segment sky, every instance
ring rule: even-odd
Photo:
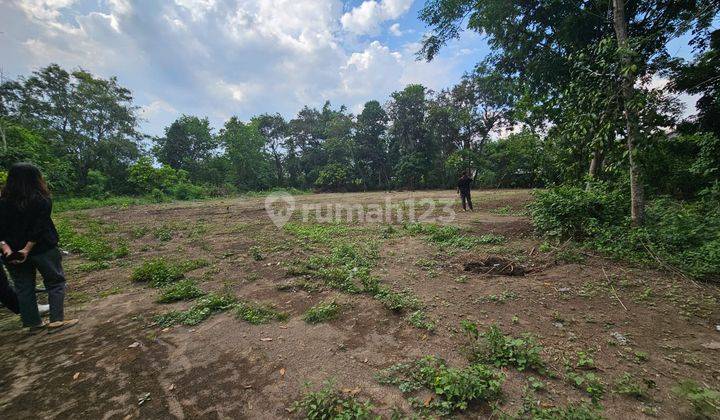
[[[69,70],[82,68],[102,77],[117,76],[120,84],[132,90],[142,118],[141,129],[146,134],[161,135],[165,127],[182,114],[207,116],[217,130],[233,115],[245,120],[262,113],[279,113],[290,119],[305,105],[320,107],[328,99],[335,107],[343,104],[356,114],[367,100],[387,101],[389,94],[411,83],[420,83],[434,90],[452,86],[490,51],[480,34],[465,31],[459,39],[448,44],[433,62],[418,61],[415,56],[426,28],[416,17],[425,0],[15,0],[0,0],[0,68],[5,78],[13,79],[51,63],[57,63]],[[685,36],[668,45],[670,52],[686,58],[692,55]],[[680,99],[687,104],[686,115],[693,111],[696,98],[685,95]]]
[[[0,0],[0,66],[5,77],[12,79],[55,62],[67,69],[81,68],[103,77],[117,76],[120,84],[132,90],[143,120],[141,127],[146,134],[158,135],[180,114],[207,116],[216,130],[233,114],[245,120],[257,114],[278,112],[290,119],[305,105],[320,107],[328,99],[335,107],[344,104],[354,113],[359,112],[366,101],[375,99],[384,103],[392,92],[412,83],[420,83],[436,91],[452,85],[489,51],[487,45],[479,35],[469,32],[451,44],[432,62],[417,61],[416,56],[425,28],[417,18],[423,0],[186,0]]]

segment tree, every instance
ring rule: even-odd
[[[424,40],[420,54],[430,60],[448,40],[458,37],[464,24],[469,29],[485,34],[494,52],[485,62],[492,70],[513,81],[517,94],[516,101],[526,113],[525,119],[536,123],[553,122],[562,110],[552,107],[572,78],[572,57],[611,36],[615,41],[619,73],[604,75],[618,81],[618,93],[622,99],[622,111],[626,122],[623,134],[626,141],[632,196],[632,217],[636,225],[642,223],[644,203],[641,168],[637,162],[638,145],[641,133],[639,113],[643,106],[642,96],[637,94],[635,82],[655,73],[667,63],[666,42],[693,27],[697,31],[706,30],[720,5],[714,0],[689,1],[683,0],[633,2],[628,4],[621,0],[581,1],[562,0],[551,2],[536,0],[524,2],[453,0],[434,0],[428,2],[420,14],[421,19],[431,26],[431,32]]]
[[[165,136],[154,138],[155,145],[153,151],[158,161],[177,170],[182,169],[189,173],[191,180],[196,181],[204,181],[203,166],[212,155],[217,146],[216,140],[212,134],[208,118],[201,118],[194,116],[183,115],[177,119],[165,129]]]
[[[265,144],[268,151],[274,160],[276,176],[278,185],[284,185],[284,172],[283,165],[282,148],[286,141],[289,129],[288,124],[280,114],[263,114],[252,119],[257,125],[260,132],[265,138]]]
[[[386,134],[387,130],[388,116],[378,101],[368,101],[364,106],[363,110],[357,118],[355,137],[356,156],[358,169],[366,187],[372,189],[383,187],[387,188],[389,183],[388,155]]]
[[[266,189],[272,186],[273,173],[270,161],[270,157],[265,150],[265,139],[260,130],[256,121],[245,124],[236,117],[232,117],[225,124],[218,137],[227,154],[231,167],[231,179],[237,188],[244,190],[257,190]]]

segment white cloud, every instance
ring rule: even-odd
[[[343,28],[347,31],[358,35],[367,34],[373,34],[378,32],[380,24],[385,21],[396,19],[409,10],[412,4],[413,0],[380,0],[379,2],[375,0],[366,0],[361,4],[343,15],[341,21]]]
[[[398,23],[393,23],[389,28],[389,32],[393,35],[398,37],[403,35],[403,31],[400,30],[400,24]]]

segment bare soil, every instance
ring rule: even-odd
[[[263,198],[245,198],[91,210],[60,214],[80,229],[89,218],[111,225],[109,237],[130,243],[130,256],[112,262],[110,268],[85,273],[78,268],[87,260],[74,254],[64,260],[68,276],[68,316],[82,319],[79,325],[57,333],[28,336],[21,330],[16,317],[6,311],[0,316],[0,418],[156,418],[284,418],[298,416],[287,409],[306,392],[305,382],[317,389],[325,380],[333,380],[339,388],[359,389],[358,397],[372,401],[378,414],[388,418],[394,407],[411,414],[410,405],[396,388],[380,385],[373,375],[390,365],[428,355],[443,357],[451,366],[466,366],[460,320],[470,319],[484,328],[495,322],[508,335],[534,334],[543,347],[543,357],[555,371],[563,373],[566,361],[574,365],[578,352],[590,352],[607,389],[601,403],[606,418],[643,418],[652,411],[659,418],[685,418],[690,415],[685,402],[670,390],[684,378],[717,388],[720,381],[720,351],[702,346],[720,340],[719,288],[694,282],[648,267],[631,266],[584,251],[541,246],[523,209],[532,199],[528,190],[475,192],[476,212],[462,212],[454,191],[297,195],[297,203],[383,204],[386,197],[396,202],[411,198],[452,204],[457,216],[453,222],[467,235],[497,234],[508,239],[500,245],[480,245],[469,250],[446,251],[418,236],[400,234],[373,238],[380,241],[380,258],[373,273],[394,290],[412,289],[437,325],[435,332],[418,329],[368,295],[323,291],[279,291],[276,286],[288,282],[287,263],[321,252],[322,245],[300,240],[285,230],[277,228],[266,215]],[[205,258],[211,265],[189,273],[205,291],[230,292],[241,298],[270,303],[291,315],[287,321],[254,326],[225,312],[214,316],[196,326],[158,327],[151,322],[154,315],[191,306],[191,302],[156,304],[159,291],[130,281],[130,273],[145,259],[158,256],[179,260]],[[589,399],[587,395],[560,378],[546,379],[547,389],[536,396],[548,408]],[[504,399],[498,408],[510,414],[520,408],[529,373],[505,369]],[[613,392],[613,383],[626,372],[657,385],[643,401]],[[303,321],[302,314],[310,306],[335,298],[344,308],[339,318],[312,326]],[[468,270],[468,262],[488,263],[511,261],[515,270],[523,269],[523,276],[506,276],[504,272]],[[459,416],[473,418],[491,415],[488,406],[477,406]],[[170,240],[157,239],[152,232],[162,225],[173,234]],[[249,248],[258,247],[264,258],[257,262]]]

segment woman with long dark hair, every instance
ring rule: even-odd
[[[51,218],[52,202],[50,193],[39,169],[30,163],[17,163],[11,167],[4,187],[0,196],[0,246],[6,266],[17,290],[21,319],[24,326],[33,331],[43,326],[38,310],[35,288],[36,284],[36,273],[40,272],[47,291],[50,308],[50,319],[49,328],[54,329],[74,325],[78,320],[64,320],[64,302],[66,283],[61,261],[62,257],[58,247],[58,233]]]

